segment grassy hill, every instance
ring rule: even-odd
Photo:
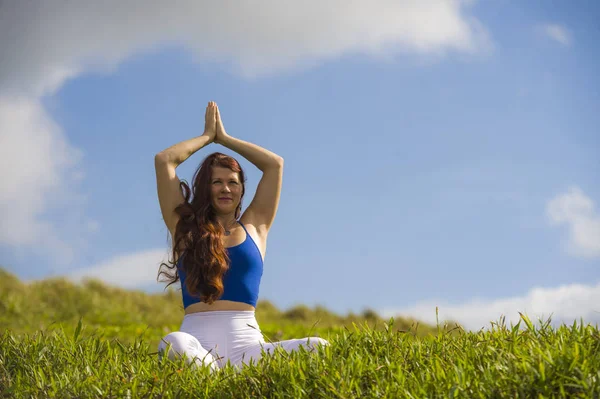
[[[237,373],[231,368],[220,369],[217,374],[186,366],[184,362],[157,362],[156,349],[160,338],[169,332],[177,330],[183,314],[180,293],[174,290],[153,295],[110,287],[95,280],[78,286],[62,279],[50,279],[27,284],[0,268],[0,397],[100,397],[104,398],[139,397],[166,398],[177,397],[235,398],[280,397],[294,398],[421,397],[520,397],[524,398],[565,397],[600,398],[600,333],[597,327],[575,323],[554,328],[547,322],[536,326],[524,316],[518,325],[508,327],[501,324],[489,331],[467,332],[456,326],[429,326],[406,319],[381,320],[375,312],[368,310],[359,315],[338,316],[321,307],[311,308],[299,306],[284,311],[265,301],[258,303],[257,318],[267,339],[275,340],[316,335],[326,338],[332,345],[312,354],[307,352],[277,353]]]
[[[81,284],[75,284],[63,278],[53,278],[24,284],[15,276],[0,268],[0,329],[9,329],[16,335],[44,330],[50,331],[63,328],[67,334],[72,334],[80,318],[86,327],[85,334],[97,329],[107,338],[117,338],[124,343],[134,342],[136,337],[143,333],[151,344],[158,343],[161,337],[171,331],[176,331],[183,317],[181,293],[171,286],[165,293],[151,294],[109,286],[98,280],[88,280]],[[272,302],[261,300],[257,305],[256,317],[265,335],[272,340],[286,339],[310,332],[322,336],[356,324],[378,329],[384,328],[384,320],[375,312],[368,309],[359,314],[338,315],[321,306],[310,308],[301,304],[286,310],[279,310]],[[408,318],[395,318],[394,329],[422,336],[437,332],[437,328]]]

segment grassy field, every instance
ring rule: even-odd
[[[500,320],[489,331],[469,332],[455,324],[431,326],[400,318],[383,320],[371,309],[357,315],[338,316],[321,307],[311,308],[298,306],[283,312],[267,301],[259,302],[256,317],[268,341],[318,335],[332,343],[315,354],[302,351],[268,356],[239,372],[226,367],[213,374],[206,369],[186,366],[185,362],[159,362],[155,351],[160,338],[169,332],[177,330],[182,317],[181,298],[175,291],[154,295],[108,287],[96,281],[88,281],[82,287],[57,278],[24,285],[15,276],[0,270],[0,397],[155,398],[190,397],[213,398],[364,398],[435,398],[439,397],[500,398],[600,397],[600,333],[597,328],[580,321],[554,328],[547,322],[534,323],[524,316],[516,326],[507,326]]]

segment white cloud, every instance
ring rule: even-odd
[[[566,250],[571,254],[578,257],[593,258],[600,257],[600,215],[596,212],[593,200],[585,195],[581,189],[577,187],[571,187],[568,192],[558,195],[547,203],[546,212],[550,222],[554,225],[566,225],[568,228],[568,234],[566,246]]]
[[[0,243],[6,244],[12,247],[30,248],[40,255],[50,255],[67,265],[72,259],[75,251],[74,244],[59,227],[44,219],[44,214],[49,210],[60,206],[70,208],[64,212],[74,215],[84,199],[70,188],[80,179],[78,175],[83,173],[77,169],[82,157],[82,152],[71,146],[61,130],[51,119],[38,101],[26,98],[14,98],[0,97],[0,168],[3,172],[0,176]],[[77,236],[79,232],[71,230],[68,235]],[[69,224],[69,228],[77,229],[76,224]]]
[[[561,25],[555,24],[546,24],[538,26],[538,31],[557,42],[565,46],[570,45],[572,40],[571,35],[567,28]]]
[[[439,320],[441,325],[444,320],[457,321],[467,329],[478,330],[482,328],[489,329],[492,322],[498,322],[502,315],[506,317],[506,325],[515,324],[520,320],[519,312],[527,315],[535,325],[539,326],[538,318],[545,322],[551,316],[553,326],[561,323],[572,324],[575,320],[579,322],[581,317],[585,323],[600,324],[600,283],[593,285],[572,284],[551,288],[533,288],[524,296],[487,300],[475,299],[462,304],[451,304],[445,301],[429,301],[418,303],[414,306],[401,309],[384,309],[379,313],[386,317],[401,316],[408,316],[436,325],[436,306],[439,307]]]
[[[68,272],[64,277],[76,283],[80,283],[85,278],[94,278],[99,279],[110,285],[116,286],[127,289],[132,289],[146,287],[153,284],[158,285],[157,280],[157,276],[161,262],[166,262],[170,253],[163,249],[153,249],[127,254],[119,255],[95,265],[89,267]],[[161,280],[165,278],[161,275]]]
[[[175,3],[152,1],[107,2],[89,1],[68,2],[58,1],[3,3],[0,13],[0,91],[17,90],[38,95],[56,90],[64,80],[90,69],[110,70],[130,55],[168,45],[184,45],[200,60],[232,63],[236,71],[248,78],[313,65],[318,62],[349,53],[360,53],[383,57],[402,51],[436,54],[447,50],[472,53],[485,48],[489,42],[483,26],[473,17],[464,14],[472,1],[440,0],[391,1],[310,0],[299,2],[264,1],[258,2],[242,2],[224,1],[216,2],[187,0]]]
[[[77,193],[72,183],[82,178],[82,151],[74,147],[41,105],[40,98],[54,94],[69,79],[91,72],[110,72],[128,57],[168,46],[179,46],[189,49],[198,61],[226,63],[236,73],[249,78],[304,68],[350,53],[364,54],[383,59],[402,52],[437,55],[452,51],[463,54],[472,54],[489,47],[486,31],[474,17],[467,15],[467,9],[474,1],[441,0],[381,1],[317,0],[297,2],[266,1],[256,2],[221,1],[217,2],[188,0],[175,3],[155,1],[47,1],[40,2],[24,1],[2,2],[0,9],[0,157],[6,173],[0,174],[0,219],[0,243],[22,252],[30,248],[49,251],[67,265],[76,251],[87,244],[84,233],[97,231],[97,222],[86,220],[82,206],[83,195]],[[72,238],[61,232],[58,224],[43,219],[43,215],[54,206],[72,207],[73,201],[79,202],[77,222],[69,213]]]

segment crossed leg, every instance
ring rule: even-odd
[[[171,344],[171,349],[166,356],[172,360],[176,360],[180,355],[186,358],[186,364],[192,364],[199,367],[204,366],[210,366],[212,373],[220,368],[217,354],[212,354],[207,351],[194,336],[188,333],[178,331],[170,333],[163,338],[159,344],[159,359],[163,358],[168,345]],[[272,354],[276,347],[280,347],[287,352],[295,351],[302,347],[311,352],[315,352],[319,345],[328,346],[329,342],[327,340],[317,337],[306,337],[308,338],[293,339],[270,343],[264,342],[258,342],[234,348],[222,362],[223,365],[229,360],[233,366],[240,367],[251,362],[249,361],[257,362],[263,355],[263,349],[265,354]]]
[[[317,337],[306,337],[308,338],[293,339],[270,343],[262,342],[255,343],[250,345],[234,349],[230,355],[229,358],[232,364],[238,366],[250,363],[251,359],[255,364],[263,355],[262,349],[267,354],[272,354],[276,347],[280,347],[287,352],[291,352],[297,350],[301,347],[304,347],[307,351],[312,352],[316,351],[319,345],[326,346],[330,345],[327,340]]]
[[[215,357],[205,349],[195,337],[190,334],[179,331],[169,333],[163,338],[159,344],[158,350],[159,354],[159,359],[162,359],[169,343],[172,349],[168,352],[167,357],[172,360],[176,360],[180,356],[185,357],[186,364],[192,364],[199,367],[204,366],[210,367],[213,372],[219,369],[219,366]]]

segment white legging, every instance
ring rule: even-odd
[[[288,340],[272,343],[265,342],[255,317],[255,311],[209,311],[185,315],[179,331],[172,332],[164,337],[158,345],[159,359],[163,357],[168,344],[171,344],[171,351],[167,354],[169,359],[175,360],[180,356],[184,355],[188,364],[209,366],[213,371],[225,366],[229,360],[233,366],[239,367],[249,363],[252,358],[255,363],[261,356],[261,349],[270,354],[278,346],[289,352],[304,346],[306,350],[313,351],[319,345],[329,345],[329,342],[321,338],[315,337]]]

